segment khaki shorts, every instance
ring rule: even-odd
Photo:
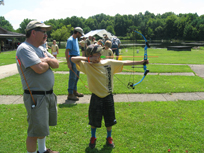
[[[24,98],[23,96],[24,102],[24,104],[26,108],[27,112],[28,130],[27,129],[28,136],[33,137],[43,137],[49,135],[49,126],[53,126],[57,125],[57,98],[55,94],[39,95],[33,95],[33,96],[36,103],[35,109],[31,107],[33,103],[32,99],[30,95],[31,94],[25,94],[24,92]]]

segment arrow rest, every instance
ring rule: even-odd
[[[135,89],[132,82],[129,82],[127,86],[128,89]]]

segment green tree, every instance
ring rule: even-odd
[[[57,19],[59,20],[53,19],[49,19],[51,20],[45,21],[45,24],[50,25],[52,26],[52,30],[47,32],[49,42],[51,39],[51,35],[52,31],[62,28],[64,26],[63,22],[65,21],[62,19]]]
[[[68,23],[72,25],[72,27],[79,27],[84,28],[85,27],[84,18],[81,17],[81,18],[74,16],[70,18],[70,23]]]
[[[166,18],[166,20],[164,30],[165,34],[165,38],[168,39],[174,39],[176,37],[176,33],[177,29],[176,31],[175,21],[177,20],[177,16],[173,14],[169,16]]]
[[[192,35],[191,37],[193,30],[193,29],[192,25],[186,25],[184,31],[184,36],[183,36],[185,40],[191,40],[192,39]]]
[[[116,33],[116,35],[121,36],[125,36],[127,32],[125,34],[125,26],[123,16],[119,14],[116,14],[115,17],[115,21],[114,19],[115,24],[114,29]]]
[[[180,17],[175,20],[175,26],[177,30],[178,31],[175,31],[177,39],[183,40],[183,36],[184,30],[186,23],[186,18],[183,16]]]
[[[108,26],[106,29],[106,30],[114,35],[115,35],[115,32],[113,27],[112,26]]]
[[[204,34],[204,15],[202,16],[200,16],[196,26],[197,29],[199,34],[198,39],[198,40],[202,41],[200,40],[204,40],[204,36],[203,38]]]
[[[52,38],[58,41],[59,41],[59,47],[61,47],[61,41],[66,41],[71,34],[71,31],[73,31],[73,27],[70,26],[72,25],[68,25],[66,26],[62,26],[62,28],[55,30],[53,30],[51,34]]]
[[[186,24],[191,24],[192,22],[198,18],[198,17],[197,13],[193,14],[191,13],[187,13],[189,14],[185,14],[186,20]]]
[[[147,38],[151,39],[150,38],[152,39],[154,37],[154,33],[152,29],[149,27],[148,26],[147,33],[147,35],[148,33]]]
[[[164,35],[164,31],[163,33],[164,30],[162,26],[158,26],[155,30],[155,35],[154,39],[158,40],[159,39],[163,39]]]
[[[57,20],[55,19],[51,19],[47,21],[45,21],[45,24],[50,25],[52,26],[52,30],[56,30],[62,27],[63,25],[64,27],[64,25],[61,20],[62,19]]]
[[[150,11],[146,11],[144,15],[146,17],[144,18],[150,19],[151,18],[155,18],[155,15],[154,14],[149,12]]]
[[[85,21],[85,25],[89,27],[93,30],[94,30],[98,28],[98,25],[97,20],[90,17]]]
[[[204,34],[204,22],[202,25],[201,23],[198,27],[198,31],[199,35],[198,40],[201,40],[199,41],[204,40],[204,36],[203,38]]]
[[[32,19],[25,18],[27,19],[25,19],[21,22],[20,27],[20,28],[16,30],[20,33],[21,33],[25,34],[25,30],[27,25],[31,20],[32,22]]]
[[[141,32],[145,37],[153,39],[176,39],[199,40],[203,40],[204,30],[203,31],[204,19],[204,15],[198,16],[197,13],[180,14],[178,15],[172,12],[167,12],[163,14],[159,14],[155,15],[147,10],[144,14],[140,13],[133,15],[124,15],[116,14],[115,16],[111,16],[104,14],[99,14],[92,16],[87,19],[80,17],[73,16],[70,18],[68,17],[64,19],[51,19],[44,22],[47,24],[52,26],[52,31],[48,31],[48,39],[52,38],[50,34],[58,29],[60,29],[65,25],[72,25],[72,27],[79,27],[83,28],[84,32],[86,33],[92,30],[99,29],[107,29],[112,33],[114,33],[121,38],[127,39],[125,38],[133,38],[132,31],[136,30]],[[25,19],[21,24],[18,33],[25,33],[25,28],[30,19]],[[4,28],[9,28],[9,25],[5,24]],[[1,16],[1,23],[5,19]]]
[[[100,22],[102,23],[99,23],[98,28],[101,29],[106,29],[107,25],[106,21],[104,19]]]
[[[14,32],[13,26],[12,26],[8,20],[7,20],[2,16],[0,16],[0,26],[5,29],[9,31]]]
[[[165,19],[169,16],[175,15],[175,13],[171,12],[167,12],[161,15],[162,20],[163,19]]]
[[[91,30],[87,25],[84,29],[83,27],[83,30],[85,34],[91,31]]]

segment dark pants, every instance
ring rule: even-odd
[[[70,60],[72,67],[72,71],[70,68],[69,72],[69,76],[68,87],[68,92],[69,94],[73,94],[73,91],[77,91],[77,86],[78,78],[80,74],[81,73],[77,70],[76,65],[76,64],[71,61],[71,57]]]

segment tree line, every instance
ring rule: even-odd
[[[162,40],[160,39],[169,40],[179,40],[204,41],[204,15],[199,16],[197,13],[180,14],[176,15],[175,13],[171,12],[167,12],[163,14],[158,14],[156,15],[147,11],[143,14],[141,13],[134,15],[123,15],[117,14],[113,16],[103,14],[98,14],[90,17],[86,19],[82,17],[78,17],[74,16],[63,19],[52,19],[45,21],[45,24],[52,25],[53,28],[52,31],[48,32],[48,39],[55,39],[58,41],[65,41],[72,34],[73,28],[78,26],[83,28],[85,34],[86,33],[92,30],[99,29],[105,29],[113,34],[117,36],[122,40],[129,40],[134,38],[134,34],[133,31],[136,30],[140,32],[147,38],[153,40]],[[11,24],[2,16],[0,16],[0,26],[10,31],[21,33],[25,33],[24,28],[25,30],[26,26],[32,19],[25,19],[21,22],[20,27],[16,30],[14,30]]]

